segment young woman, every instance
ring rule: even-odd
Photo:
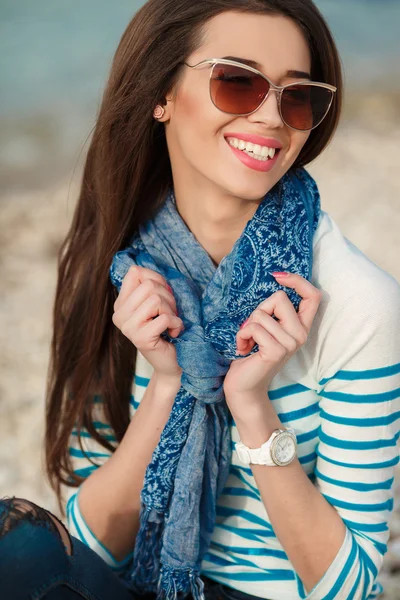
[[[131,598],[135,596],[289,600],[375,599],[383,589],[377,581],[389,534],[387,524],[393,505],[393,475],[398,459],[400,285],[344,237],[332,217],[320,207],[317,185],[304,168],[324,150],[337,125],[341,105],[342,83],[339,57],[327,24],[311,0],[149,0],[130,22],[118,48],[86,160],[81,191],[71,228],[61,249],[48,394],[46,442],[47,470],[63,510],[62,486],[68,486],[68,532],[55,516],[25,500],[13,498],[0,502],[3,527],[0,549],[1,598]]]

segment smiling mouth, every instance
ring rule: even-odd
[[[278,148],[274,148],[251,143],[252,142],[246,142],[238,138],[230,137],[226,139],[227,143],[233,147],[241,151],[251,157],[262,162],[266,162],[273,159],[281,150]]]

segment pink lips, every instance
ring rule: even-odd
[[[270,148],[276,148],[281,149],[283,146],[279,141],[272,138],[268,138],[252,134],[240,133],[229,133],[224,135],[225,139],[232,137],[240,139],[246,142],[251,142],[251,143],[269,147]]]
[[[233,133],[231,134],[225,134],[226,141],[232,151],[238,158],[241,162],[250,168],[257,171],[266,172],[270,171],[276,164],[280,149],[282,148],[282,144],[273,138],[265,138],[260,136],[249,134],[238,134]],[[275,148],[278,150],[273,158],[270,158],[266,161],[261,161],[254,158],[242,151],[230,145],[227,138],[234,137],[253,144],[257,144],[271,148]]]

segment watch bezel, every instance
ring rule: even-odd
[[[270,454],[273,461],[276,465],[280,466],[284,466],[288,465],[293,461],[297,454],[297,440],[295,435],[291,431],[287,430],[283,430],[276,435],[272,441],[270,448]],[[281,461],[276,455],[276,447],[278,443],[282,438],[283,437],[290,436],[294,443],[294,452],[292,457],[287,461]]]

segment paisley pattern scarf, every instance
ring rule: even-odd
[[[204,600],[204,584],[200,576],[201,562],[209,546],[216,516],[216,502],[227,480],[231,458],[231,445],[228,410],[223,389],[224,378],[233,360],[245,357],[236,353],[236,335],[241,325],[262,302],[277,290],[284,289],[297,311],[301,300],[295,290],[281,286],[269,272],[276,270],[296,273],[311,280],[313,239],[320,215],[320,198],[316,183],[308,173],[302,168],[288,171],[264,198],[229,254],[223,258],[217,267],[179,216],[172,188],[155,216],[139,228],[128,247],[115,255],[110,270],[111,281],[119,291],[128,269],[134,264],[151,269],[163,276],[172,288],[185,329],[177,338],[171,338],[166,330],[161,337],[176,346],[177,361],[182,370],[181,385],[166,425],[146,471],[141,497],[140,529],[136,539],[132,563],[128,577],[130,587],[139,594],[150,592],[157,594],[158,599],[176,600],[177,596],[184,597],[191,592],[195,600]],[[259,351],[256,344],[246,356]]]

